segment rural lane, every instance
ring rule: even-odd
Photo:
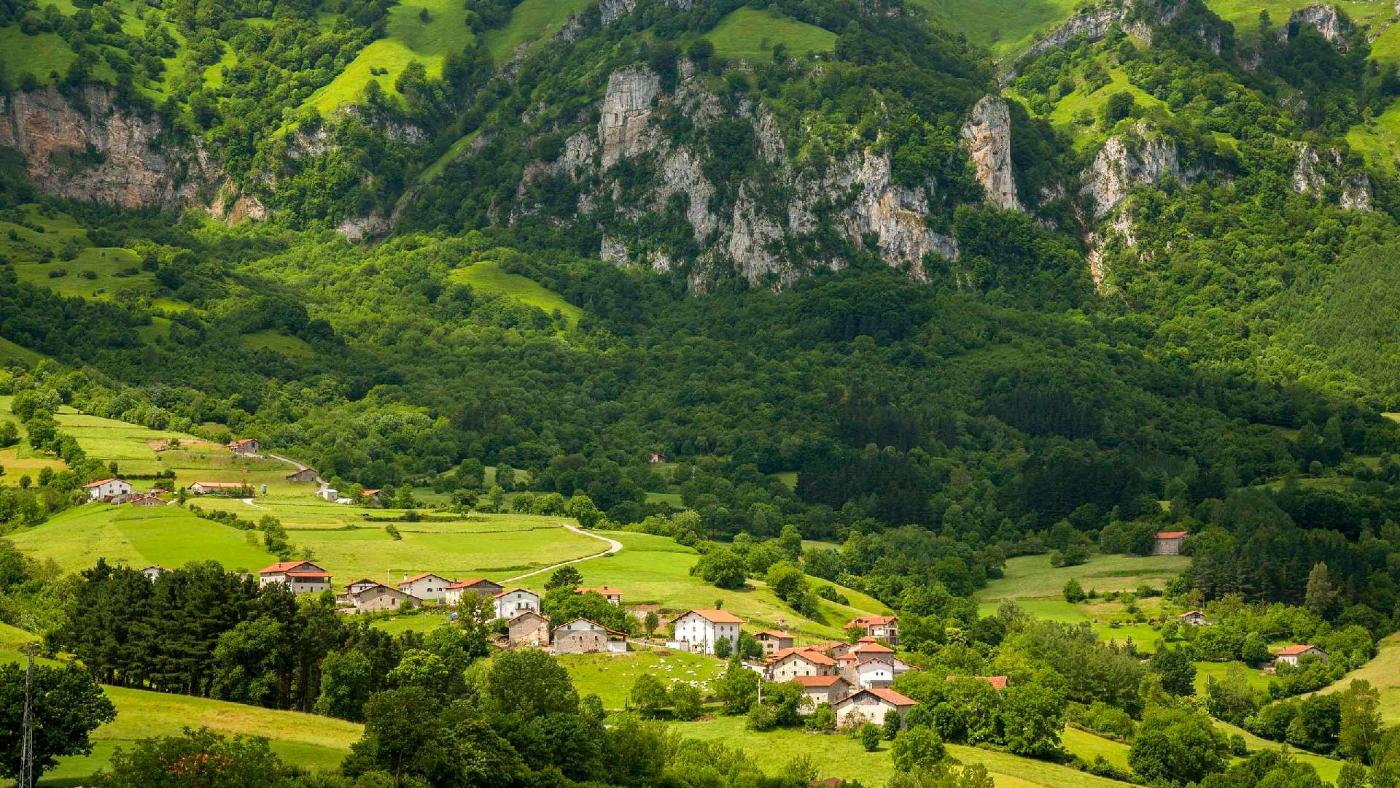
[[[590,555],[546,566],[529,572],[505,579],[502,583],[510,583],[559,568],[566,565],[574,564],[617,553],[622,549],[623,545],[619,541],[590,532],[576,526],[568,524],[560,524],[564,528],[577,534],[605,542],[610,546],[607,550]]]

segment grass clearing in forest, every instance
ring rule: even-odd
[[[773,48],[779,44],[785,45],[789,56],[802,57],[812,53],[833,51],[837,35],[823,28],[793,19],[770,9],[759,10],[743,6],[728,14],[710,31],[704,36],[714,44],[716,56],[748,59],[771,58]]]
[[[557,309],[570,327],[574,327],[583,313],[582,309],[567,302],[558,294],[527,277],[507,272],[497,262],[487,260],[466,267],[453,270],[450,275],[452,281],[468,285],[478,290],[512,299],[528,306],[537,307],[551,317]]]
[[[1082,0],[913,0],[913,4],[926,10],[936,23],[952,32],[965,34],[969,41],[987,47],[996,57],[1015,55],[1029,47],[1038,35],[1053,28],[1069,18],[1077,7],[1083,4]]]
[[[505,26],[486,33],[485,38],[487,48],[493,61],[498,64],[508,60],[522,43],[530,46],[551,39],[568,20],[588,7],[590,0],[522,0],[511,12],[511,18]]]
[[[145,507],[91,503],[60,513],[41,525],[15,531],[7,536],[20,551],[39,561],[53,560],[64,573],[75,572],[91,567],[99,557],[114,563],[123,563],[137,569],[154,564],[174,569],[194,561],[214,560],[230,570],[256,570],[277,560],[263,549],[257,534],[199,518],[179,506]]]
[[[25,74],[32,75],[40,85],[52,83],[50,75],[55,72],[62,78],[78,56],[71,47],[58,33],[46,32],[31,36],[25,35],[17,23],[0,27],[0,65],[10,81],[16,85]]]
[[[992,581],[977,596],[984,601],[1029,598],[1053,599],[1062,597],[1064,586],[1069,579],[1076,579],[1085,591],[1093,589],[1101,593],[1112,591],[1134,591],[1142,584],[1161,589],[1188,567],[1190,559],[1184,556],[1136,556],[1095,554],[1085,563],[1077,566],[1051,567],[1049,555],[1020,556],[1008,559],[1003,577]]]
[[[1390,726],[1400,724],[1400,634],[1393,634],[1380,641],[1378,655],[1363,666],[1346,674],[1339,680],[1318,692],[1324,694],[1345,690],[1353,680],[1365,680],[1380,692],[1380,712],[1385,725]]]

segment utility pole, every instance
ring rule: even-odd
[[[18,788],[34,788],[33,768],[34,756],[33,729],[33,673],[36,644],[31,642],[24,647],[27,660],[22,727],[22,746],[21,765],[18,782]]]

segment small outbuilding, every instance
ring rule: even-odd
[[[1179,555],[1184,541],[1188,535],[1188,531],[1158,531],[1154,535],[1153,555]]]
[[[508,625],[508,644],[513,647],[530,646],[543,648],[549,645],[550,634],[549,619],[534,610],[525,610],[509,620]]]
[[[559,653],[570,653],[625,652],[627,648],[625,633],[619,632],[587,619],[578,618],[553,629],[552,637],[554,652]]]

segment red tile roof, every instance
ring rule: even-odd
[[[240,439],[237,439],[230,442],[228,446],[235,446],[244,445],[257,442],[257,438],[244,438]]]
[[[758,638],[766,636],[777,639],[792,639],[793,636],[789,633],[779,630],[762,630],[754,633],[754,637]]]
[[[1299,644],[1285,647],[1279,652],[1279,656],[1299,655],[1315,648],[1315,646],[1308,644]]]
[[[776,652],[767,660],[769,664],[773,664],[791,656],[797,656],[813,664],[825,666],[832,666],[836,664],[835,660],[828,656],[819,652],[811,651],[801,647],[782,649]]]
[[[331,577],[330,573],[323,571],[313,571],[301,572],[289,571],[285,573],[288,578],[308,578],[315,579]]]
[[[289,570],[307,563],[304,561],[292,561],[290,562],[279,562],[259,570],[259,574],[267,574],[284,573]]]
[[[480,584],[484,583],[499,587],[496,583],[484,578],[468,578],[453,582],[449,587],[451,589],[463,589]]]
[[[432,577],[436,577],[443,580],[447,580],[448,579],[430,572],[428,573],[422,573],[413,577],[403,580],[397,585],[401,586],[413,583],[426,578]]]
[[[1188,535],[1188,531],[1161,531],[1155,533],[1154,536],[1157,539],[1170,539],[1183,538]]]
[[[94,488],[113,482],[123,482],[124,480],[117,478],[110,478],[92,482],[83,486],[86,488]]]
[[[893,654],[894,650],[876,641],[872,638],[863,638],[851,648],[851,652],[866,654],[873,653],[886,653]]]
[[[251,485],[245,482],[219,482],[199,481],[191,484],[190,486],[198,485],[202,487],[221,489],[236,489],[240,488],[251,487]]]
[[[918,705],[916,701],[894,690],[885,688],[870,688],[864,690],[887,702],[897,706]]]
[[[791,681],[805,687],[829,687],[838,682],[845,682],[847,680],[838,675],[825,675],[821,676],[802,676],[794,677]]]
[[[1004,689],[1007,685],[1008,677],[1003,675],[989,676],[963,676],[947,675],[946,680],[950,682],[956,681],[962,679],[972,679],[984,681],[996,689]]]
[[[683,612],[673,620],[677,621],[692,613],[693,613],[713,623],[719,624],[723,623],[742,624],[743,620],[731,613],[717,609],[692,609]]]
[[[855,626],[860,627],[878,626],[887,625],[897,622],[897,616],[861,616],[853,619],[845,625],[847,628]]]

